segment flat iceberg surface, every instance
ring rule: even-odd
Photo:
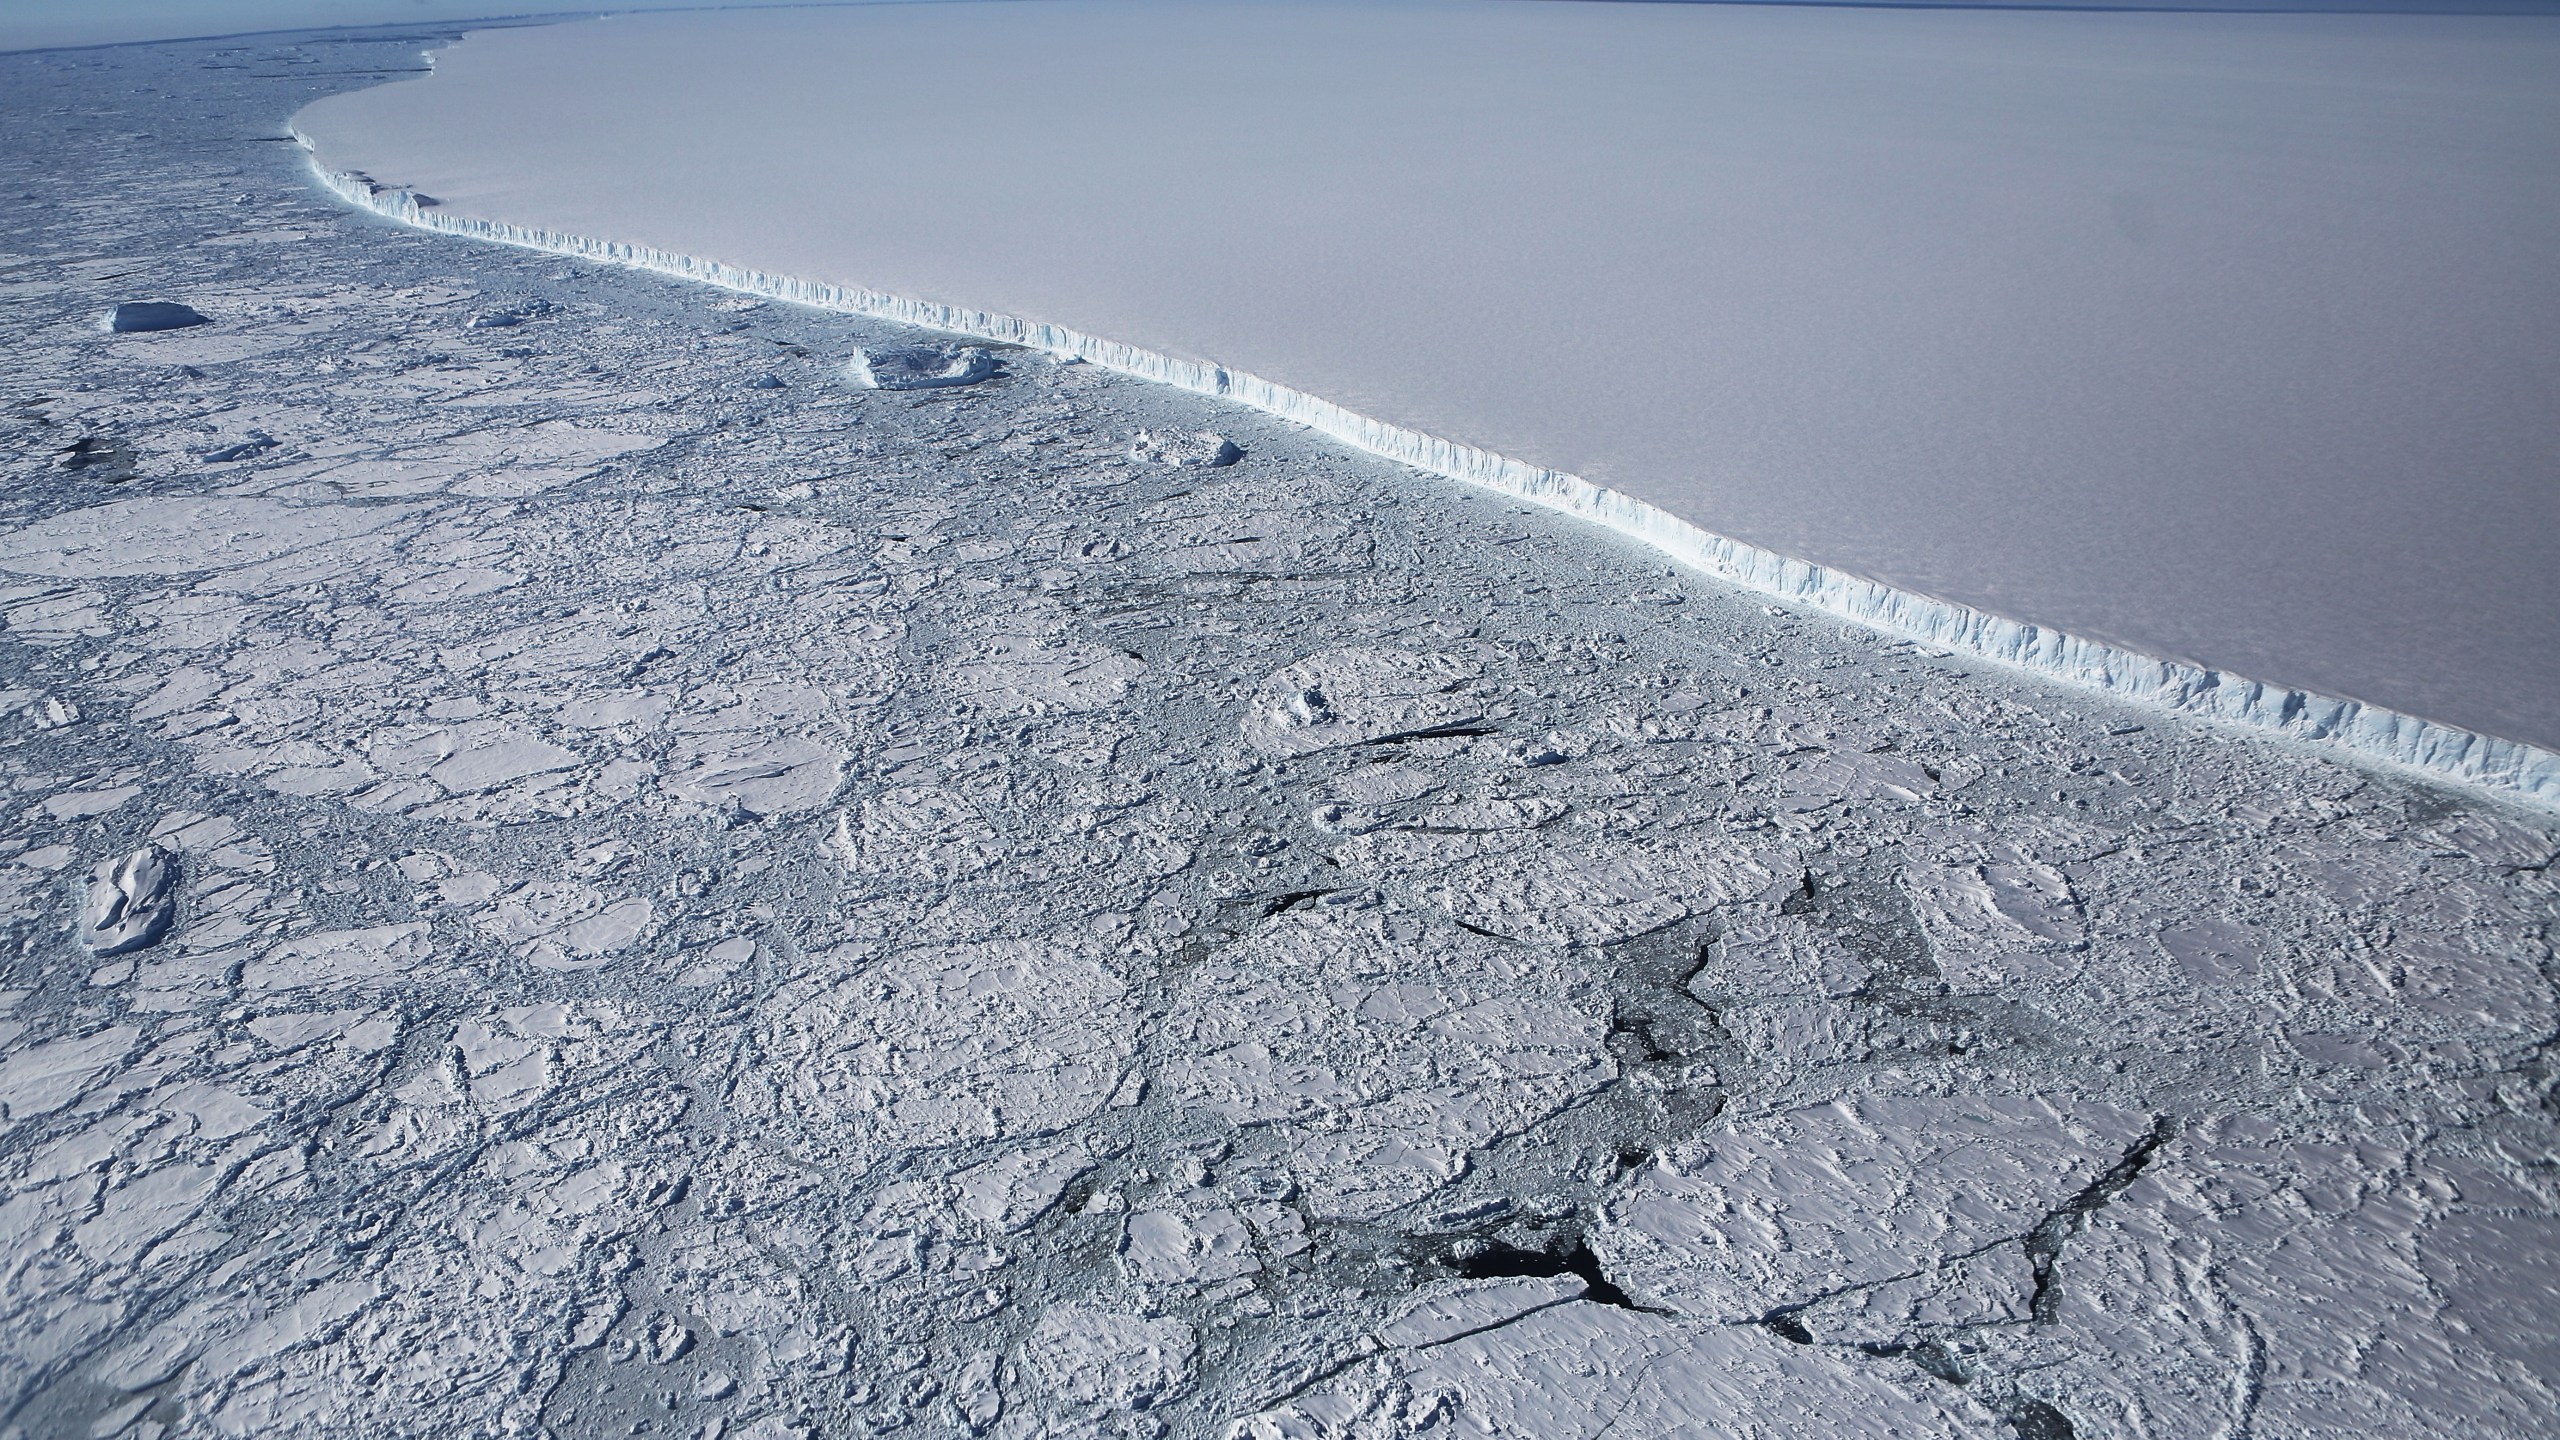
[[[1452,3],[1185,5],[1067,0],[624,19],[478,34],[439,57],[433,77],[319,101],[297,120],[324,164],[434,196],[440,210],[1032,319],[1261,377],[1385,422],[1583,477],[1727,537],[2036,625],[2547,746],[2560,742],[2560,284],[2560,20],[2390,16],[2109,14]]]

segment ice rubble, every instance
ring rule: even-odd
[[[147,844],[129,854],[99,862],[91,875],[82,912],[80,940],[99,957],[117,955],[152,945],[167,931],[175,910],[176,858],[155,844]]]
[[[943,388],[976,384],[995,374],[997,366],[994,356],[984,348],[971,346],[900,345],[867,347],[856,351],[846,370],[856,384],[884,390],[909,390]]]
[[[1236,463],[1242,452],[1228,439],[1213,432],[1161,432],[1141,430],[1132,439],[1131,456],[1139,461],[1181,467],[1213,468]]]
[[[1715,534],[1662,508],[1575,476],[1366,416],[1318,396],[1213,363],[1167,354],[1027,318],[763,271],[636,243],[456,214],[357,172],[326,169],[310,136],[296,129],[321,182],[351,204],[418,228],[681,277],[739,292],[1028,348],[1264,410],[1393,461],[1554,509],[1627,535],[1718,579],[1948,650],[2097,689],[2133,701],[2346,749],[2362,755],[2548,804],[2560,804],[2560,753],[2361,702],[2276,685],[2055,630],[1890,585]],[[937,375],[966,374],[947,357],[924,366]]]

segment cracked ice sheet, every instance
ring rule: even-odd
[[[2065,1112],[2038,1098],[2012,1096],[1850,1098],[1807,1110],[1735,1120],[1668,1154],[1634,1180],[1609,1212],[1599,1243],[1604,1261],[1632,1293],[1685,1315],[1732,1323],[1796,1311],[1834,1293],[1868,1290],[2024,1239],[2040,1220],[2093,1182],[2149,1131],[2149,1122],[2105,1106]]]
[[[326,45],[294,39],[7,59],[5,193],[30,195],[1,292],[0,571],[0,1434],[441,1434],[459,1408],[530,1433],[751,1435],[1221,1433],[1248,1416],[1360,1435],[1434,1415],[1458,1433],[1909,1432],[2184,1435],[2239,1425],[2502,1436],[2549,1430],[2548,1307],[2528,1279],[2553,1250],[2549,821],[1993,674],[1664,575],[1610,542],[1394,471],[1241,413],[1013,352],[979,385],[905,394],[844,387],[851,350],[930,338],[559,261],[382,231],[320,202],[266,127],[306,94],[415,64],[411,35]],[[93,878],[156,848],[166,930],[134,950],[81,943]],[[213,316],[184,370],[97,334],[96,315],[142,286]],[[1132,458],[1136,432],[1225,435],[1240,461],[1197,469]]]

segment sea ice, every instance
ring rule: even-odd
[[[1450,488],[1236,405],[1035,359],[969,390],[847,393],[829,357],[929,340],[892,324],[381,225],[337,205],[268,130],[281,105],[415,65],[422,32],[0,56],[0,193],[27,196],[2,284],[0,544],[0,1427],[33,1435],[437,1435],[465,1412],[494,1432],[600,1436],[1642,1434],[2540,1436],[2557,1413],[2545,1260],[2560,1238],[2554,1147],[2550,817],[2342,756],[2121,705],[1691,577],[1504,497]],[[80,944],[91,866],[152,847],[176,881],[158,942],[107,956]],[[99,337],[89,322],[134,265],[225,321],[174,336]],[[1214,469],[1132,463],[1132,434],[1227,434],[1253,462]],[[54,460],[88,436],[130,453],[124,486]],[[541,322],[472,331],[466,319],[539,293]],[[216,467],[197,457],[260,433],[276,442]]]
[[[1276,672],[1264,682],[1242,727],[1247,740],[1264,753],[1281,757],[1449,730],[1480,718],[1484,703],[1464,692],[1473,668],[1461,660],[1370,648],[1345,648],[1315,655]]]
[[[2152,1121],[2103,1106],[2065,1111],[2038,1097],[1970,1096],[1853,1098],[1794,1112],[1736,1118],[1637,1176],[1594,1245],[1629,1293],[1682,1314],[1730,1324],[1785,1316],[1833,1294],[1874,1287],[1985,1253],[2004,1239],[2023,1249],[2037,1225],[2151,1136]],[[2022,1261],[2014,1270],[2021,1316],[2031,1279]]]
[[[1156,1409],[1187,1387],[1196,1362],[1197,1344],[1191,1328],[1178,1319],[1116,1314],[1086,1304],[1067,1304],[1046,1311],[1023,1344],[1022,1362],[1042,1388],[1070,1412],[1087,1409],[1108,1413]]]

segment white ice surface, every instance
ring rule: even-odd
[[[2545,748],[2560,738],[2560,469],[2560,292],[2547,267],[2560,225],[2560,23],[2548,19],[2013,13],[1510,3],[1063,3],[621,19],[478,35],[444,55],[433,78],[320,101],[297,120],[324,164],[432,195],[442,224],[633,257],[806,298],[917,300],[912,317],[1022,336],[1278,408],[1441,469],[1536,492],[1740,578],[1955,645],[2476,775],[2550,765],[2283,693],[2343,696]],[[2147,670],[2115,647],[2220,671]]]

